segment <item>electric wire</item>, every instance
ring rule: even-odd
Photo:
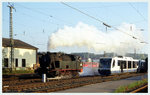
[[[140,15],[145,21],[147,21],[143,15],[138,11],[140,10],[137,10],[131,3],[127,3]]]
[[[60,2],[63,4],[81,13],[87,16],[100,22],[104,24],[103,25],[107,26],[105,27],[109,27],[112,28],[110,27],[114,28],[114,29],[124,33],[130,36],[135,39],[137,39],[141,41],[141,40],[136,37],[132,35],[117,28],[113,26],[107,24],[103,21],[99,19],[84,12],[78,9],[67,4],[63,2]],[[19,4],[18,5],[29,10],[42,14],[48,16],[52,18],[55,18],[56,20],[56,18],[51,15],[48,14],[37,10],[34,10],[32,9]],[[132,7],[136,10],[134,6],[129,3]],[[138,10],[136,11],[143,17]],[[143,40],[142,42],[144,42]],[[59,19],[57,19],[57,20],[58,20]],[[145,20],[145,19],[144,18],[144,20]],[[58,25],[58,24],[57,23],[57,25]]]
[[[32,9],[20,4],[17,4],[17,5],[29,10],[34,12],[39,13],[41,14],[49,17],[59,21],[60,23],[60,21],[66,23],[68,23],[72,25],[73,23],[65,21],[61,19],[47,13],[34,9]]]
[[[124,31],[117,28],[113,26],[107,24],[103,21],[97,18],[86,13],[78,9],[67,4],[63,2],[60,3],[71,8],[89,17],[101,23],[103,23],[103,25],[107,26],[105,27],[109,27],[112,28],[110,27],[114,28],[114,29],[119,31],[130,36],[134,39],[138,39],[139,41],[144,42],[147,44],[148,44],[148,43],[130,34],[126,32],[124,32]]]

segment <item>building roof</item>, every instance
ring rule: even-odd
[[[14,48],[18,48],[31,49],[38,49],[38,48],[31,45],[27,43],[17,39],[14,39]],[[3,38],[2,41],[2,46],[5,47],[10,47],[10,39],[8,38]]]

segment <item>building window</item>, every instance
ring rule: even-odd
[[[4,67],[8,67],[8,58],[4,58]]]
[[[26,60],[24,59],[22,59],[22,67],[26,67]]]
[[[15,59],[15,66],[18,67],[18,59]]]

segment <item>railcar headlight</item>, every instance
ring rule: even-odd
[[[82,66],[82,63],[79,65]]]

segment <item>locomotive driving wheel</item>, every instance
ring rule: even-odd
[[[72,71],[72,77],[74,78],[79,77],[79,73],[76,71]]]
[[[63,79],[73,78],[72,77],[72,72],[70,71],[65,71],[61,72],[60,78],[61,77]]]

